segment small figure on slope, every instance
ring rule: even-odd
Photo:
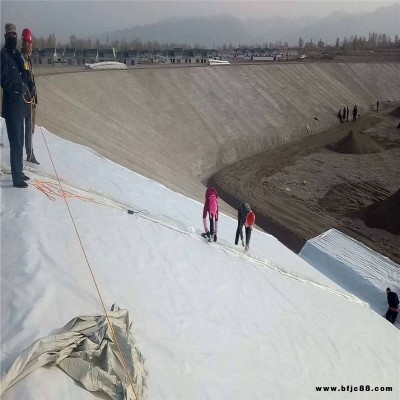
[[[205,203],[203,209],[203,220],[204,228],[205,232],[200,235],[206,238],[211,242],[212,241],[217,242],[217,236],[218,216],[219,212],[218,203],[218,194],[215,188],[207,188],[205,196]],[[207,212],[209,219],[210,225],[210,229],[208,229],[207,218]]]
[[[249,247],[252,230],[255,223],[255,215],[248,203],[243,202],[238,209],[238,225],[236,233],[235,241],[235,245],[238,245],[239,235],[243,246],[245,247],[245,251],[248,251]],[[246,244],[244,243],[243,234],[243,226],[245,226]]]
[[[386,289],[388,304],[389,307],[386,314],[386,319],[392,323],[393,325],[396,321],[399,309],[399,299],[396,293],[394,292],[389,288]]]

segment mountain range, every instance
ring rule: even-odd
[[[251,45],[268,43],[280,41],[286,41],[291,45],[297,44],[300,37],[307,41],[311,39],[315,42],[321,39],[327,43],[334,44],[337,37],[341,39],[354,35],[368,37],[369,32],[385,33],[393,37],[400,32],[400,3],[387,7],[382,7],[374,11],[357,14],[353,14],[342,12],[335,12],[324,18],[308,17],[287,18],[279,17],[268,18],[263,20],[249,19],[242,20],[228,15],[221,15],[213,17],[197,17],[169,18],[153,24],[137,25],[131,28],[106,32],[93,36],[94,41],[98,38],[102,43],[123,39],[130,41],[137,38],[143,41],[156,40],[162,43],[183,43],[205,47],[214,47],[231,43],[235,46],[242,44]]]

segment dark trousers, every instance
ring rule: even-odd
[[[210,234],[211,236],[215,234],[215,216],[211,214],[209,214],[210,230]]]
[[[243,227],[244,225],[239,218],[238,225],[235,238],[235,245],[238,245],[239,239],[239,235],[240,237],[240,238],[243,242]]]
[[[243,228],[244,224],[239,221],[238,224],[238,225],[235,238],[235,245],[237,245],[239,240],[239,235],[240,237],[240,238],[243,242]],[[249,227],[246,227],[245,230],[246,242],[246,246],[249,246],[251,235],[251,231],[253,230]]]
[[[10,146],[10,159],[11,169],[13,184],[17,184],[23,182],[23,175],[22,171],[23,167],[23,157],[24,135],[24,121],[23,117],[18,113],[12,113],[5,118]]]
[[[390,310],[389,308],[386,314],[386,319],[392,323],[393,324],[395,323],[397,318],[398,312]]]
[[[24,119],[25,124],[24,128],[25,132],[25,147],[27,159],[28,161],[32,156],[33,158],[32,136],[32,118],[30,110],[28,114]]]
[[[239,206],[238,213],[238,225],[235,238],[235,245],[237,245],[239,240],[239,235],[242,242],[243,240],[243,227],[245,224],[246,218],[248,214],[249,210],[246,209],[242,207],[243,203],[240,208]],[[246,246],[248,246],[250,242],[251,234],[251,228],[247,228],[245,229],[246,239]]]

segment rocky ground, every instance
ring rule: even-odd
[[[349,235],[400,264],[400,203],[399,199],[400,179],[400,108],[398,104],[388,102],[381,105],[379,112],[371,110],[368,114],[362,116],[355,122],[340,123],[321,133],[254,156],[222,169],[210,179],[209,183],[217,187],[222,198],[235,208],[243,200],[248,201],[257,212],[257,224],[296,252],[300,250],[305,241],[333,227]],[[372,219],[370,208],[374,208]]]

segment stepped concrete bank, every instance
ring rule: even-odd
[[[137,69],[122,71],[83,72],[37,76],[37,83],[39,95],[38,122],[57,135],[88,146],[109,158],[148,177],[156,179],[169,187],[196,198],[204,198],[201,181],[225,165],[274,147],[320,131],[339,123],[336,115],[340,107],[357,105],[361,116],[377,101],[398,100],[400,96],[400,63],[377,64],[356,63],[352,64],[318,63],[314,64],[262,65],[185,68]]]

